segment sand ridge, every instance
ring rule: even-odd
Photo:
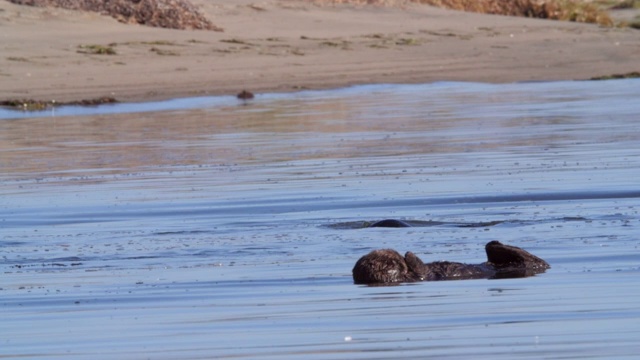
[[[0,99],[21,98],[67,101],[108,96],[123,101],[135,101],[215,94],[234,94],[243,89],[255,92],[278,92],[337,87],[366,83],[412,83],[442,81],[500,82],[587,79],[593,76],[639,71],[640,40],[637,30],[600,27],[596,25],[467,13],[411,4],[400,6],[318,6],[310,2],[289,0],[238,1],[194,0],[194,4],[214,23],[223,28],[225,32],[159,29],[119,23],[114,19],[96,14],[59,9],[25,7],[0,0]]]

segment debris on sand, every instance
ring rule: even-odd
[[[46,101],[27,99],[13,99],[0,101],[0,106],[11,108],[18,110],[31,111],[39,111],[62,106],[94,106],[106,104],[113,104],[118,102],[115,98],[111,97],[100,97],[102,98],[86,99],[75,101],[66,102]]]
[[[187,0],[112,0],[108,1],[100,0],[7,0],[16,4],[40,7],[56,7],[73,10],[91,11],[111,16],[124,23],[135,23],[148,26],[176,29],[189,29],[222,31],[222,28],[216,26],[200,13],[194,5]]]

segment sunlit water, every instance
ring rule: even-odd
[[[493,85],[458,83],[353,87],[343,90],[262,95],[246,105],[233,98],[201,98],[149,105],[118,105],[88,109],[71,108],[36,114],[1,113],[0,130],[0,358],[185,359],[189,358],[292,359],[387,359],[410,358],[459,359],[535,359],[636,358],[640,352],[640,258],[639,252],[640,80]],[[351,269],[357,259],[372,249],[389,247],[418,254],[424,260],[485,261],[483,245],[493,239],[524,248],[548,261],[553,267],[544,274],[524,279],[429,282],[389,287],[365,287],[352,284]],[[399,229],[361,228],[360,223],[385,218],[406,219],[419,226]]]

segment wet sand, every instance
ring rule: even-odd
[[[421,83],[439,81],[505,82],[580,79],[639,70],[637,59],[640,52],[638,30],[599,27],[595,25],[466,13],[414,5],[387,7],[318,6],[302,1],[234,1],[194,0],[195,4],[225,32],[169,30],[122,24],[111,18],[92,13],[26,7],[0,1],[0,99],[25,98],[49,101],[69,101],[113,95],[118,101],[138,101],[213,94],[234,94],[243,89],[259,92],[286,92],[307,89],[331,88],[363,83]],[[89,54],[92,44],[114,49],[115,55]]]

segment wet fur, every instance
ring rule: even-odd
[[[386,219],[384,220],[378,221],[370,225],[369,227],[383,227],[396,228],[407,227],[411,227],[411,225],[401,220],[393,219]]]
[[[550,267],[547,262],[518,247],[503,244],[497,241],[492,241],[485,245],[488,261],[480,264],[468,264],[444,261],[435,262],[424,264],[421,259],[411,252],[407,252],[404,257],[392,249],[375,250],[360,258],[356,263],[352,271],[355,284],[391,284],[404,282],[492,278],[507,278],[531,276],[543,272]]]

